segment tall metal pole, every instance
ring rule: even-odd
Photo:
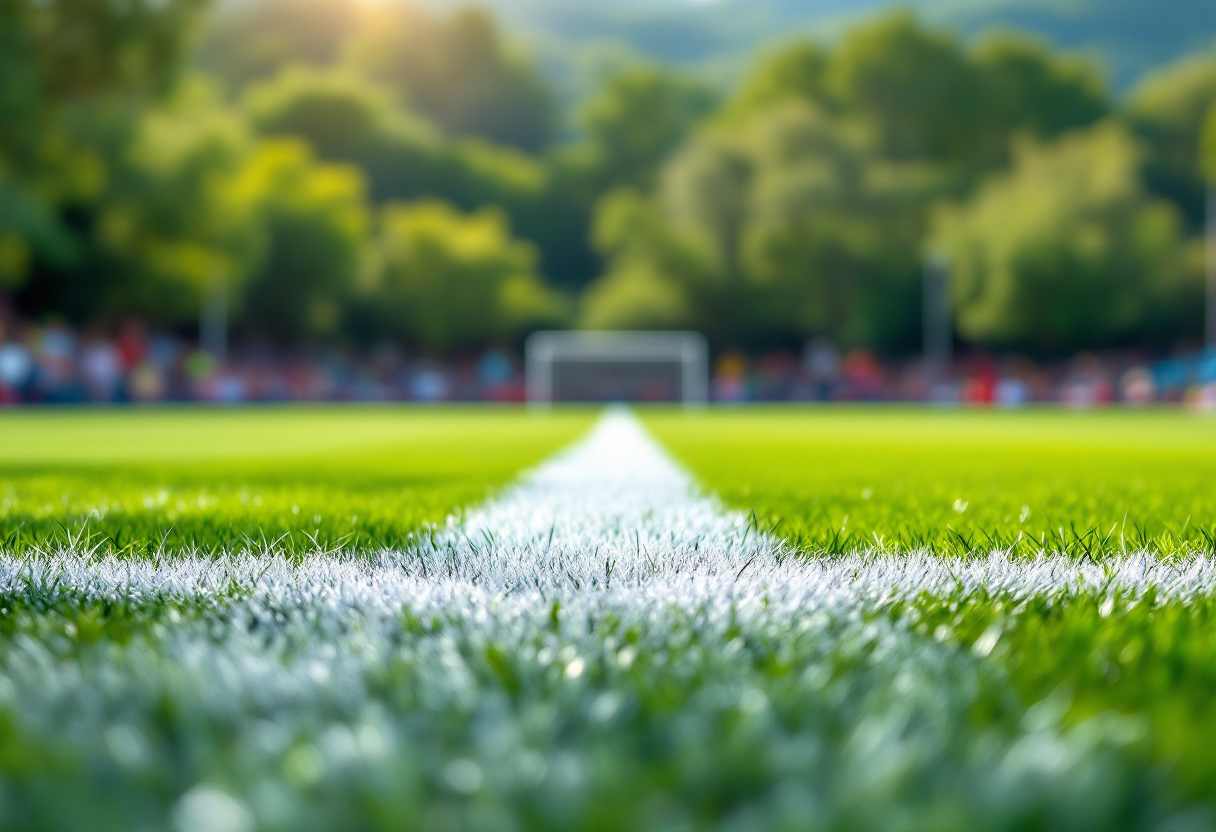
[[[222,271],[217,268],[212,273],[206,295],[203,301],[200,318],[200,345],[203,351],[207,353],[218,363],[225,361],[227,345],[227,316],[228,310],[227,287]]]
[[[948,370],[952,357],[953,335],[949,279],[949,261],[942,253],[930,255],[925,266],[923,292],[923,324],[924,356],[931,383],[943,380]]]
[[[1216,351],[1216,183],[1208,188],[1206,210],[1206,260],[1207,266],[1205,328],[1205,344],[1209,350]]]

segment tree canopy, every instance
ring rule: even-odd
[[[730,92],[668,66],[619,57],[592,94],[561,111],[537,64],[481,10],[444,11],[408,0],[369,5],[346,0],[257,0],[207,11],[200,0],[14,0],[0,4],[0,293],[23,314],[111,327],[130,314],[185,333],[193,331],[203,296],[219,281],[226,283],[237,337],[285,343],[364,343],[384,337],[433,354],[518,342],[533,327],[695,328],[719,348],[791,348],[814,336],[897,355],[919,348],[923,262],[938,248],[952,254],[957,337],[976,346],[1051,354],[1137,342],[1165,346],[1196,335],[1205,187],[1216,175],[1216,53],[1198,54],[1147,78],[1123,101],[1111,98],[1098,65],[1010,31],[966,41],[905,11],[876,16],[828,45],[800,38],[767,52]]]
[[[1012,170],[988,182],[970,202],[943,211],[934,243],[952,258],[958,326],[963,337],[977,341],[1030,348],[1046,354],[1118,344],[1134,337],[1169,334],[1172,322],[1187,319],[1201,296],[1201,281],[1183,259],[1181,226],[1176,208],[1148,194],[1139,179],[1137,148],[1125,129],[1108,122],[1049,146],[1026,141],[1019,145]]]

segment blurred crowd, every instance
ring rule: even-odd
[[[195,401],[221,403],[308,401],[522,402],[526,397],[521,358],[505,349],[494,349],[460,360],[439,361],[411,358],[389,343],[360,354],[332,350],[279,352],[269,346],[244,348],[220,362],[185,339],[149,332],[136,320],[112,334],[78,332],[58,322],[40,326],[0,320],[0,404],[62,404]],[[715,359],[711,389],[713,401],[724,403],[801,401],[844,402],[923,402],[1008,407],[1050,402],[1080,408],[1117,404],[1177,403],[1204,409],[1216,408],[1216,352],[1199,352],[1151,362],[1133,354],[1082,354],[1065,363],[1043,364],[1020,358],[995,359],[981,353],[938,364],[920,360],[884,362],[867,350],[839,351],[828,341],[812,341],[801,354],[777,352],[751,357],[728,351]]]
[[[1038,363],[1019,357],[997,359],[985,354],[968,355],[949,361],[936,363],[920,359],[885,363],[863,348],[842,353],[827,341],[811,341],[801,356],[777,353],[750,360],[737,353],[727,353],[717,360],[713,382],[713,399],[720,402],[803,401],[879,402],[925,402],[979,406],[1017,407],[1039,403],[1054,403],[1081,409],[1114,404],[1137,405],[1172,403],[1207,409],[1216,407],[1216,351],[1198,352],[1152,361],[1134,353],[1080,354],[1066,362]]]
[[[62,325],[0,327],[0,404],[56,404],[170,402],[203,402],[226,403],[301,401],[524,401],[524,382],[519,362],[504,350],[492,349],[465,361],[438,362],[408,359],[390,343],[362,355],[333,350],[280,352],[268,346],[245,348],[219,361],[193,344],[168,335],[148,333],[139,322],[129,322],[114,336],[75,331]]]

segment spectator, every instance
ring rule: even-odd
[[[128,393],[131,400],[137,402],[152,402],[161,401],[167,398],[167,387],[164,370],[155,363],[148,360],[135,366],[131,371],[128,377]]]
[[[34,363],[29,351],[24,344],[14,342],[0,344],[0,403],[16,403],[28,399],[30,388],[34,373]]]
[[[993,404],[996,395],[997,375],[995,366],[991,359],[981,356],[974,364],[972,375],[965,384],[963,395],[963,401],[971,405],[986,406]]]
[[[148,343],[142,322],[137,319],[131,319],[123,325],[115,341],[115,345],[124,371],[128,371],[139,364],[144,360],[148,347]]]
[[[999,380],[995,386],[994,393],[995,404],[1003,408],[1017,408],[1026,405],[1030,399],[1030,389],[1028,384],[1020,377],[1016,375],[1006,375]]]
[[[1156,387],[1153,376],[1145,367],[1134,367],[1124,372],[1119,381],[1119,387],[1120,397],[1123,402],[1137,406],[1148,405],[1156,400]]]
[[[35,395],[43,401],[50,403],[71,403],[83,400],[84,396],[77,379],[76,362],[76,343],[74,334],[61,324],[55,323],[44,329],[37,341],[35,357],[36,372],[35,377]]]
[[[715,400],[724,403],[740,403],[746,401],[747,397],[746,376],[746,362],[742,355],[736,352],[726,352],[719,359],[713,384]]]
[[[1072,371],[1062,386],[1060,398],[1067,407],[1083,409],[1109,403],[1114,399],[1112,383],[1101,362],[1096,356],[1089,354],[1081,354],[1074,359]]]
[[[81,359],[81,373],[89,398],[96,402],[111,402],[116,399],[122,377],[123,368],[119,353],[113,345],[103,339],[98,338],[90,341],[84,348]]]
[[[849,399],[872,402],[881,400],[883,396],[883,380],[881,368],[873,354],[866,350],[858,349],[850,352],[845,358],[843,368]]]
[[[450,386],[448,378],[442,371],[432,368],[427,368],[415,373],[410,385],[411,398],[415,401],[429,403],[439,402],[448,398],[450,394]]]
[[[837,351],[830,341],[820,338],[807,343],[803,356],[803,366],[811,384],[811,394],[815,401],[829,401],[834,398],[840,363]]]

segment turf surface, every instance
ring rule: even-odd
[[[1149,551],[1165,556],[1216,552],[1216,420],[1176,411],[1075,413],[1050,410],[1011,413],[854,408],[808,410],[783,408],[770,410],[714,411],[692,419],[677,413],[650,413],[645,421],[654,434],[711,489],[733,505],[755,512],[758,524],[788,538],[807,554],[834,554],[873,549],[892,552],[922,549],[949,556],[1008,549],[1023,555],[1046,551],[1098,558],[1134,551]]]
[[[731,504],[754,514],[758,525],[786,536],[806,557],[828,557],[864,550],[895,553],[924,548],[944,558],[969,558],[1003,548],[1024,559],[1051,553],[1100,564],[1136,551],[1179,561],[1216,554],[1216,420],[1175,411],[1074,413],[1055,411],[1020,413],[851,409],[714,412],[695,418],[659,413],[646,418],[650,429],[711,488]],[[991,660],[1000,662],[1022,703],[1048,702],[1066,724],[1077,725],[1097,716],[1114,714],[1171,774],[1172,784],[1197,800],[1216,796],[1216,710],[1210,694],[1216,684],[1216,602],[1211,596],[1169,601],[1095,591],[1076,595],[1036,597],[958,593],[890,604],[881,615],[910,626],[923,637],[970,649],[987,634]]]
[[[423,410],[365,407],[299,409],[208,410],[16,411],[0,415],[0,548],[12,554],[74,542],[78,547],[135,554],[245,548],[273,543],[278,551],[303,552],[325,547],[369,550],[401,546],[425,524],[440,522],[455,510],[479,502],[517,474],[583,434],[594,418],[592,410],[540,415],[509,409],[459,409]]]
[[[251,832],[255,829],[614,830],[1215,830],[1216,608],[1208,579],[1187,585],[1186,570],[1211,555],[1216,511],[1216,423],[1174,413],[1016,414],[882,410],[644,412],[646,424],[707,488],[791,545],[771,587],[746,563],[722,580],[665,569],[639,540],[636,557],[655,577],[633,589],[610,584],[611,560],[517,585],[500,565],[490,586],[470,559],[462,583],[419,577],[413,533],[458,507],[471,505],[588,427],[592,414],[324,409],[304,411],[3,414],[0,475],[0,525],[9,540],[0,597],[0,827]],[[1100,577],[1082,586],[937,582],[930,593],[907,573],[923,549],[932,564],[990,563],[1010,574],[1046,555]],[[631,458],[599,455],[624,503],[645,492],[650,473],[630,484]],[[675,492],[641,519],[706,510]],[[553,537],[546,508],[533,558],[549,564]],[[226,560],[223,549],[261,549],[286,533],[260,560]],[[83,556],[37,552],[88,539]],[[1140,581],[1135,555],[1143,551],[1160,570]],[[175,562],[207,577],[192,585]],[[154,571],[132,579],[131,560]]]

